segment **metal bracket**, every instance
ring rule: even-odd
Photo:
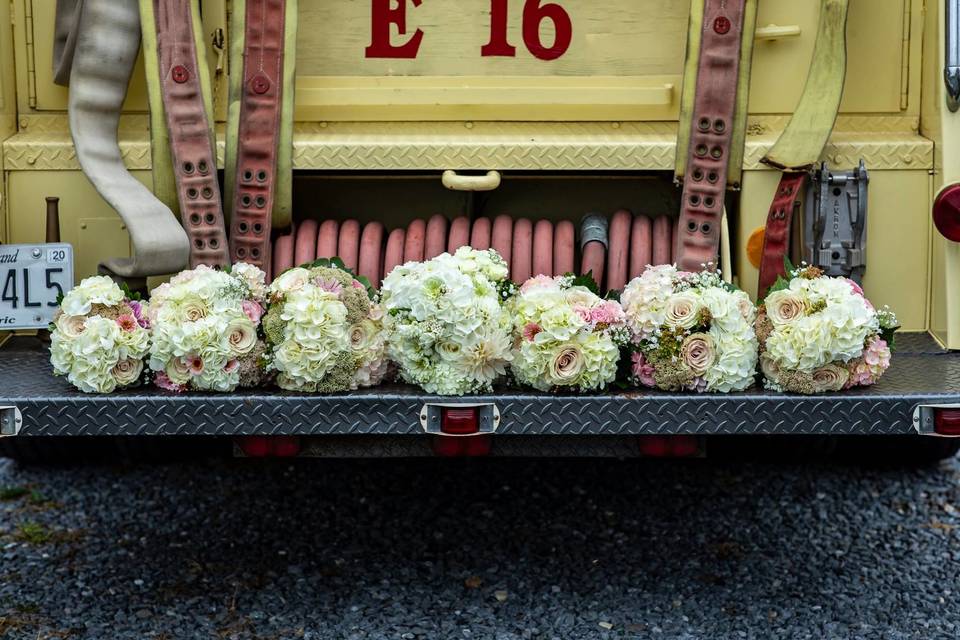
[[[471,404],[467,403],[428,403],[423,405],[419,416],[421,425],[425,433],[435,435],[442,435],[452,437],[470,437],[476,435],[495,433],[500,424],[501,420],[499,409],[494,403]],[[441,429],[442,411],[444,407],[465,408],[476,408],[478,412],[478,432],[470,434],[451,434],[443,433]]]
[[[862,160],[853,171],[837,172],[830,170],[825,163],[814,173],[804,210],[803,237],[803,252],[805,261],[824,270],[827,275],[848,277],[861,284],[866,264],[867,198],[868,173]]]
[[[956,112],[960,106],[960,3],[956,0],[948,0],[944,3],[945,13],[945,44],[943,78],[945,99],[949,111]]]
[[[939,437],[956,437],[952,436],[938,434],[934,430],[935,409],[960,409],[960,404],[933,404],[929,405],[917,405],[913,412],[912,418],[913,428],[921,435]]]
[[[22,416],[19,410],[16,406],[0,406],[0,438],[18,435],[22,425]]]
[[[581,220],[580,239],[580,245],[581,249],[591,242],[600,242],[608,249],[608,230],[609,224],[606,217],[596,213],[589,213]]]

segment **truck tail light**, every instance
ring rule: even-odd
[[[700,449],[698,440],[696,436],[680,435],[672,435],[668,436],[638,436],[640,453],[647,457],[689,457],[696,456]]]
[[[934,430],[936,434],[947,436],[960,436],[960,409],[938,408],[934,410]]]
[[[954,242],[960,242],[960,184],[953,184],[943,189],[938,195],[933,205],[933,220],[937,229],[942,236]]]
[[[456,435],[467,435],[474,434],[479,432],[479,410],[474,407],[465,408],[447,407],[441,407],[441,432],[445,434]]]
[[[297,457],[301,450],[301,441],[299,436],[243,436],[236,439],[240,448],[247,457]]]

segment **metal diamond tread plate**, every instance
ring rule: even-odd
[[[72,390],[62,378],[53,377],[45,345],[36,338],[14,338],[0,350],[0,405],[15,405],[24,416],[20,436],[71,435],[229,435],[254,434],[353,435],[420,435],[419,409],[426,402],[497,403],[503,420],[497,434],[511,435],[764,434],[885,434],[912,433],[911,415],[917,403],[960,403],[960,353],[943,352],[927,334],[902,334],[891,368],[877,386],[821,396],[803,396],[773,393],[758,387],[739,394],[673,394],[643,390],[589,395],[557,395],[509,390],[497,394],[450,399],[427,395],[410,386],[398,385],[327,396],[268,391],[217,395],[193,393],[175,394],[154,389],[140,389],[103,396],[86,395]]]

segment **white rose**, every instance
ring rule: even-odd
[[[774,326],[780,326],[793,323],[806,316],[807,304],[803,298],[789,290],[779,290],[768,295],[764,302],[767,314]]]
[[[138,380],[143,368],[143,361],[138,359],[129,358],[120,361],[113,367],[112,374],[119,386],[126,386],[132,384]]]
[[[573,344],[567,344],[560,347],[551,357],[547,369],[547,378],[553,384],[559,386],[574,384],[584,368],[585,358],[580,346]]]
[[[64,313],[59,316],[55,322],[56,328],[64,337],[71,338],[76,338],[85,330],[85,317],[82,316],[68,315]]]
[[[226,335],[227,343],[231,351],[237,355],[246,355],[252,350],[256,343],[257,337],[255,328],[248,318],[244,318],[244,320],[236,320],[227,327]]]
[[[301,289],[309,281],[310,273],[307,269],[297,267],[288,270],[275,279],[270,287],[272,293],[286,294]]]
[[[700,314],[701,305],[695,296],[687,293],[674,294],[667,302],[664,322],[667,326],[676,329],[689,329],[696,325]]]

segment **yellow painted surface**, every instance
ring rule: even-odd
[[[871,171],[868,191],[867,264],[864,281],[865,292],[876,305],[888,305],[897,313],[904,330],[917,331],[927,329],[927,316],[930,219],[929,212],[929,177],[927,171]],[[772,171],[746,171],[744,176],[740,215],[735,233],[737,276],[739,285],[753,297],[757,295],[757,269],[751,265],[746,254],[747,241],[753,229],[764,224],[780,175]]]

